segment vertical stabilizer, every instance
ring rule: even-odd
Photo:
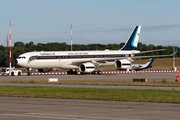
[[[138,43],[140,34],[141,26],[136,26],[133,31],[128,40],[127,40],[125,44],[121,49],[122,50],[136,50],[137,48]]]
[[[146,68],[151,68],[153,66],[151,66],[154,60],[153,58],[150,58],[146,64]]]

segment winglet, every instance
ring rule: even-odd
[[[170,55],[170,56],[174,56],[178,51],[175,52]]]

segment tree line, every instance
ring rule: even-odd
[[[70,51],[71,47],[71,46],[63,42],[64,43],[48,43],[46,44],[38,43],[36,46],[32,41],[28,43],[18,42],[14,43],[14,45],[12,48],[12,56],[11,60],[12,66],[15,66],[15,59],[21,54],[26,53],[24,52],[41,51]],[[103,50],[107,49],[112,50],[117,50],[121,49],[124,45],[126,43],[121,43],[119,44],[106,44],[108,45],[100,44],[90,44],[86,45],[80,44],[74,44],[73,47],[73,51],[77,51],[94,50]],[[137,49],[141,51],[155,50],[158,49],[168,49],[164,51],[160,51],[149,53],[145,53],[140,55],[167,55],[173,53],[173,47],[171,46],[160,46],[162,45],[155,46],[151,44],[147,45],[146,44],[138,43],[138,47]],[[9,47],[5,47],[2,45],[0,45],[0,65],[1,67],[5,67],[9,66]],[[176,51],[180,49],[179,47],[175,47]],[[179,51],[176,56],[177,57],[179,57],[180,55]]]

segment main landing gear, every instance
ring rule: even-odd
[[[90,74],[100,75],[101,73],[101,71],[95,71],[91,72],[88,72],[90,73],[84,72],[80,72],[81,75]],[[77,75],[77,71],[76,70],[72,70],[72,69],[66,72],[68,73],[66,74],[71,75]]]
[[[71,70],[67,71],[67,74],[70,75],[76,75],[77,73],[77,71],[75,70],[69,69]]]

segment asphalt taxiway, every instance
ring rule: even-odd
[[[41,75],[23,76],[0,76],[0,80],[31,80],[35,81],[42,80],[48,81],[48,78],[58,78],[58,80],[71,80],[93,81],[132,81],[134,77],[135,78],[147,78],[148,81],[160,81],[165,80],[168,82],[175,82],[175,75],[179,74],[177,73],[173,73],[173,72],[171,73],[134,73],[116,74],[110,74],[94,75],[90,74],[92,75],[86,74],[88,75]],[[127,86],[101,85],[69,85],[51,84],[31,84],[13,83],[0,83],[0,86],[47,86],[66,87],[72,87],[91,88],[102,88],[121,89],[147,89],[166,90],[180,90],[180,87],[163,87],[145,86]]]
[[[180,74],[179,72],[169,72],[167,73],[130,73],[112,74],[107,74],[95,75],[91,74],[83,75],[41,75],[23,76],[0,76],[0,80],[48,80],[48,78],[58,78],[58,80],[78,80],[93,81],[100,80],[117,81],[132,81],[134,77],[135,78],[145,78],[149,81],[159,81],[166,80],[168,82],[175,82],[175,75]]]
[[[18,120],[23,119],[30,120],[34,119],[39,120],[50,120],[48,119],[54,120],[58,119],[65,120],[179,120],[180,116],[179,112],[180,104],[153,103],[139,102],[131,102],[111,101],[89,100],[82,100],[60,99],[37,98],[6,97],[0,97],[0,118],[3,120],[10,120],[8,119]]]
[[[180,87],[165,87],[149,86],[124,86],[108,85],[72,85],[56,84],[36,84],[20,83],[0,83],[0,86],[37,86],[52,87],[65,87],[80,88],[101,88],[116,89],[139,89],[143,90],[141,89],[152,90],[180,90]]]

